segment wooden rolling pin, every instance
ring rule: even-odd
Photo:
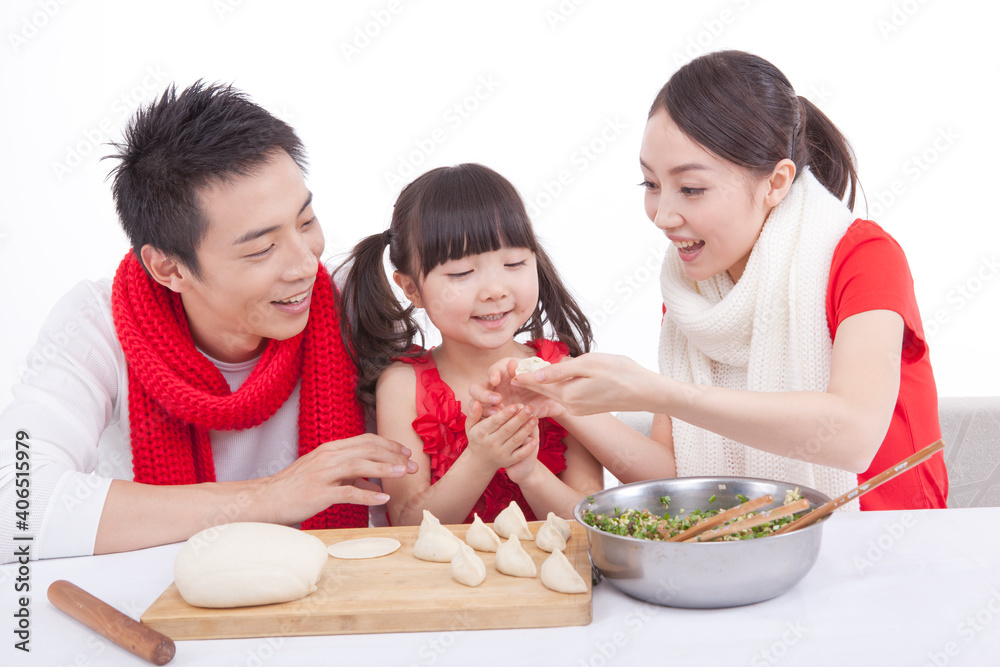
[[[57,580],[50,585],[47,592],[48,598],[54,606],[116,644],[138,656],[156,665],[163,665],[171,661],[175,654],[175,644],[170,638],[133,619],[73,584],[64,580]]]

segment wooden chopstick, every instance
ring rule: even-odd
[[[765,523],[809,509],[810,502],[805,498],[779,506],[771,510],[764,511],[752,517],[748,517],[734,522],[726,526],[704,533],[699,536],[685,540],[689,542],[704,542],[713,540],[750,529]]]
[[[729,520],[758,509],[773,502],[773,496],[769,494],[744,502],[711,518],[702,521],[666,540],[671,542],[685,541],[716,527]]]
[[[938,440],[848,492],[835,499],[828,502],[809,513],[784,526],[773,534],[778,535],[802,528],[829,514],[846,503],[876,488],[882,484],[926,461],[945,446],[942,440]]]

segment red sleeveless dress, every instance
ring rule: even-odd
[[[417,416],[411,425],[422,441],[424,451],[430,458],[431,484],[436,483],[449,469],[469,444],[465,428],[466,418],[452,389],[442,381],[430,350],[419,357],[397,359],[414,365],[416,377],[416,400]],[[490,523],[513,500],[519,505],[528,521],[537,520],[518,486],[508,478],[505,470],[500,468],[464,522],[471,523],[476,513],[485,522]],[[556,475],[566,469],[565,455],[566,445],[562,442],[568,432],[553,420],[546,418],[539,421],[540,441],[537,459]],[[568,348],[564,343],[540,339],[528,343],[543,360],[554,363],[568,355]]]

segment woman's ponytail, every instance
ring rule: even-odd
[[[359,372],[358,396],[365,406],[373,410],[375,403],[375,387],[378,377],[392,362],[393,358],[407,355],[417,338],[422,343],[422,333],[413,317],[413,305],[403,306],[394,293],[386,275],[383,258],[385,248],[392,240],[388,232],[367,236],[356,245],[349,258],[337,268],[336,272],[347,271],[342,292],[341,327],[345,341]]]
[[[843,134],[821,110],[804,97],[798,96],[801,119],[801,128],[794,142],[795,147],[793,160],[801,171],[800,158],[803,166],[808,166],[819,181],[831,192],[843,200],[847,195],[847,206],[853,209],[857,192],[858,182],[854,153]]]
[[[654,99],[649,116],[663,109],[684,133],[709,151],[761,177],[770,174],[778,162],[787,158],[794,162],[800,175],[808,166],[820,182],[832,193],[853,208],[858,181],[853,152],[845,138],[824,113],[805,98],[797,96],[787,78],[771,63],[758,56],[740,51],[730,50],[709,53],[693,60],[675,72]]]

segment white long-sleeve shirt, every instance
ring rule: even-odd
[[[133,480],[129,430],[127,373],[124,355],[114,329],[111,308],[111,281],[82,281],[57,303],[43,326],[18,385],[13,388],[14,401],[0,413],[0,564],[12,561],[15,553],[14,536],[33,539],[15,543],[19,546],[29,544],[32,559],[93,554],[99,521],[112,479]],[[298,387],[272,418],[257,427],[241,431],[210,431],[217,482],[252,479],[278,472],[298,458]],[[234,391],[243,383],[257,363],[257,359],[234,365],[212,360]],[[24,472],[24,460],[30,463],[29,484],[17,486],[17,472]],[[26,528],[20,525],[17,513],[27,504]],[[17,446],[17,432],[27,433],[28,439]],[[17,460],[17,450],[30,453],[30,458]],[[27,498],[19,498],[15,492],[28,488]]]

